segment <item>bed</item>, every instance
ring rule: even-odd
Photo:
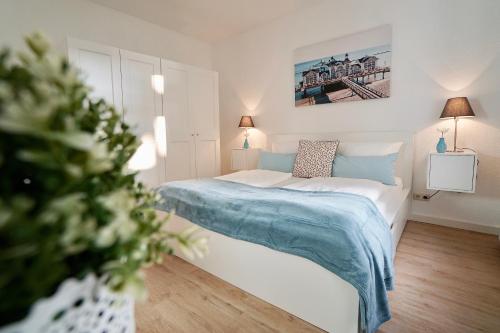
[[[357,290],[350,284],[330,271],[307,259],[268,248],[264,246],[232,238],[210,230],[203,230],[202,234],[210,238],[210,254],[205,258],[192,260],[177,252],[179,256],[206,271],[276,306],[329,332],[355,333],[360,331],[359,318],[359,307],[360,301]],[[385,188],[357,180],[342,179],[312,180],[295,179],[290,175],[276,174],[259,171],[245,171],[221,177],[222,180],[263,187],[289,188],[298,191],[308,191],[321,189],[341,191],[352,191],[370,198],[376,205],[391,230],[393,246],[396,248],[406,223],[410,206],[410,197],[413,157],[413,138],[410,132],[350,132],[346,133],[311,134],[286,134],[269,136],[268,150],[283,152],[292,147],[301,139],[338,139],[342,142],[404,142],[396,164],[396,175],[400,178],[397,186]],[[169,228],[180,230],[193,225],[190,221],[174,215]]]

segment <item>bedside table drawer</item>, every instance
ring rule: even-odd
[[[449,191],[473,193],[475,189],[476,167],[477,161],[475,154],[429,154],[428,171],[428,179],[427,188],[429,189]]]

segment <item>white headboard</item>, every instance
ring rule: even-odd
[[[343,132],[323,133],[313,134],[309,133],[301,134],[272,134],[268,136],[268,149],[274,151],[274,147],[278,143],[298,143],[299,139],[318,140],[339,140],[342,142],[403,142],[399,157],[396,163],[396,175],[402,178],[404,187],[411,189],[412,183],[414,150],[413,141],[413,133],[402,131],[360,131],[358,132]]]

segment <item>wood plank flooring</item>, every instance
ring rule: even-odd
[[[396,257],[396,289],[389,293],[393,319],[382,326],[378,333],[403,333],[422,332],[451,333],[500,332],[500,242],[496,236],[409,221],[399,244]],[[210,332],[324,332],[318,328],[246,293],[235,287],[177,258],[169,257],[164,264],[150,268],[147,272],[147,285],[150,295],[148,302],[136,305],[136,320],[139,333],[171,332],[199,333]]]

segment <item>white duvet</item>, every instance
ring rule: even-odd
[[[287,180],[292,178],[292,174],[268,170],[256,169],[254,170],[250,170],[240,171],[222,176],[216,177],[214,178],[217,179],[235,182],[254,186],[259,187],[270,187]]]
[[[340,192],[357,194],[368,198],[375,202],[388,190],[388,186],[376,181],[362,179],[358,179],[335,177],[322,178],[318,177],[318,178],[305,179],[283,187],[291,189],[307,191],[323,191]]]
[[[308,179],[292,177],[292,173],[286,173],[275,171],[257,169],[251,170],[241,171],[215,178],[259,187],[281,187],[295,190],[310,191],[325,191],[351,193],[367,197],[374,202],[385,219],[391,225],[395,214],[404,200],[407,191],[403,191],[402,180],[396,177],[396,186],[385,185],[379,182],[371,180],[335,177],[320,177]]]

